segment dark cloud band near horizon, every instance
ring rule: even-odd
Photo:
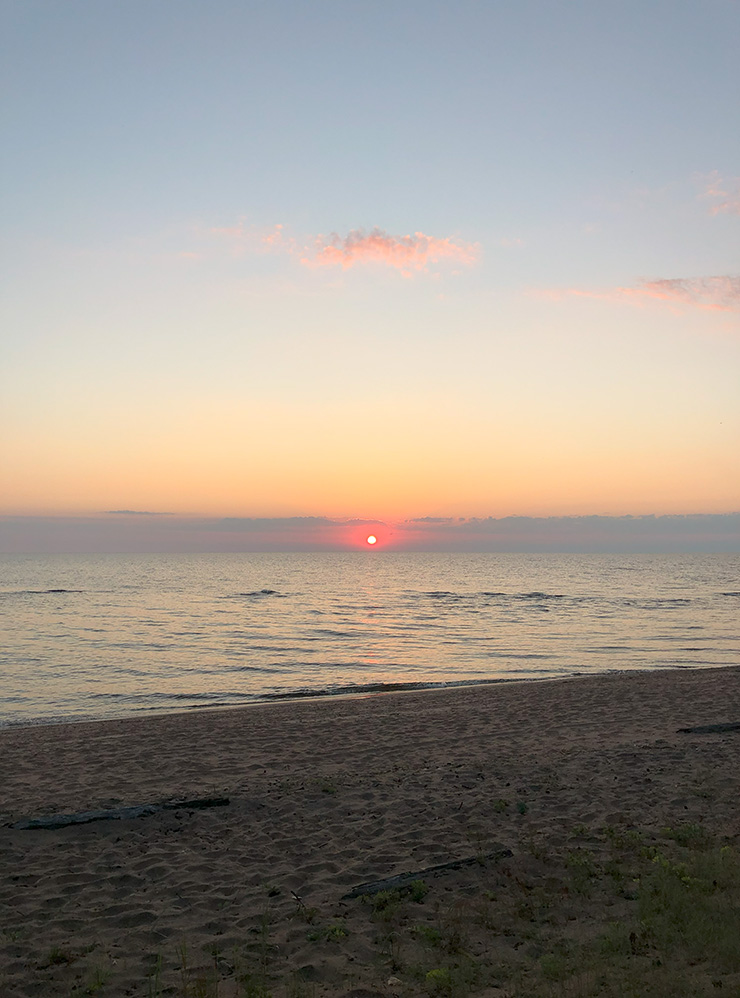
[[[740,513],[601,516],[503,517],[467,518],[421,517],[393,523],[370,519],[341,519],[317,516],[295,517],[186,517],[145,511],[119,510],[95,516],[0,516],[0,554],[147,553],[204,553],[350,551],[367,549],[366,538],[371,532],[379,538],[375,550],[398,551],[564,553],[740,553]]]

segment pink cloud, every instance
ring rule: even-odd
[[[405,276],[411,276],[412,271],[426,271],[430,264],[447,261],[468,266],[478,259],[480,247],[476,244],[463,243],[447,237],[441,238],[426,235],[420,232],[404,236],[393,236],[375,227],[370,233],[353,229],[344,239],[334,233],[327,237],[319,236],[315,242],[315,250],[313,256],[304,256],[301,262],[308,266],[340,266],[346,270],[358,264],[378,263],[395,268]]]
[[[211,227],[209,230],[210,234],[231,239],[243,239],[245,234],[245,227],[243,219],[236,226],[216,227]]]
[[[703,196],[716,200],[710,209],[712,215],[723,214],[740,214],[740,178],[733,178],[723,181],[719,173],[715,171],[706,178],[707,186]]]
[[[740,311],[740,276],[721,275],[708,277],[643,280],[634,286],[619,287],[603,291],[573,288],[569,289],[556,289],[540,292],[542,296],[558,300],[568,297],[580,297],[642,305],[652,301],[662,302],[674,307],[684,306],[713,311]]]
[[[269,229],[257,226],[248,226],[243,218],[235,226],[211,227],[208,231],[210,235],[216,237],[229,246],[233,255],[240,256],[250,253],[267,253],[278,252],[293,253],[296,249],[296,244],[294,238],[286,236],[284,224],[277,224]]]
[[[276,224],[272,230],[262,236],[261,239],[262,245],[269,247],[281,245],[284,243],[285,239],[283,231],[285,227],[281,224]]]
[[[662,279],[642,282],[635,288],[619,288],[618,292],[627,298],[631,297],[651,299],[719,311],[740,310],[740,276],[721,275],[701,278]]]

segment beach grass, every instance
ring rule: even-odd
[[[704,826],[686,823],[658,829],[575,826],[564,848],[534,848],[524,839],[518,856],[480,865],[475,877],[455,889],[442,878],[413,881],[407,888],[382,891],[306,918],[307,937],[316,947],[315,963],[334,959],[348,992],[459,998],[479,993],[510,998],[696,998],[703,995],[740,996],[740,854],[735,843],[715,838]],[[302,977],[307,968],[285,968],[269,941],[280,920],[267,906],[256,933],[259,944],[225,956],[213,948],[211,962],[196,964],[183,943],[165,975],[167,956],[162,953],[143,992],[151,998],[174,994],[178,998],[252,998],[321,995],[324,988]],[[372,938],[374,951],[370,960],[353,955],[353,939]]]

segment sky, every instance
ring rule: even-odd
[[[520,544],[536,543],[540,521],[586,528],[596,516],[685,525],[696,547],[695,516],[713,517],[708,549],[740,549],[735,514],[740,510],[740,67],[739,0],[570,0],[422,0],[208,1],[1,0],[4,155],[0,161],[3,275],[0,346],[0,549],[195,549],[239,524],[235,545],[354,546],[369,523],[384,543],[415,547],[419,523],[428,542],[465,549],[501,533],[475,527],[475,543],[458,526],[524,519],[534,528]]]

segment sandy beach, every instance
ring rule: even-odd
[[[512,889],[531,899],[537,886],[573,874],[573,855],[602,859],[606,834],[658,834],[663,828],[700,827],[727,843],[740,833],[740,731],[680,732],[684,728],[740,721],[740,668],[624,674],[248,707],[141,719],[9,729],[0,733],[0,996],[208,994],[344,995],[454,993],[458,985],[444,977],[457,958],[450,942],[443,954],[430,948],[461,905],[477,915],[459,951],[488,970],[470,978],[468,991],[492,996],[518,993],[510,980],[526,980],[526,961],[541,960],[551,922],[528,939],[512,913]],[[141,816],[38,831],[11,827],[24,818],[202,798],[228,798],[229,803],[207,808],[176,807]],[[345,898],[356,885],[418,871],[422,896],[401,896],[393,932],[378,901]],[[563,879],[563,926],[599,902]],[[627,916],[631,895],[625,889],[609,900],[615,921]],[[460,860],[472,862],[431,874],[428,868]]]

